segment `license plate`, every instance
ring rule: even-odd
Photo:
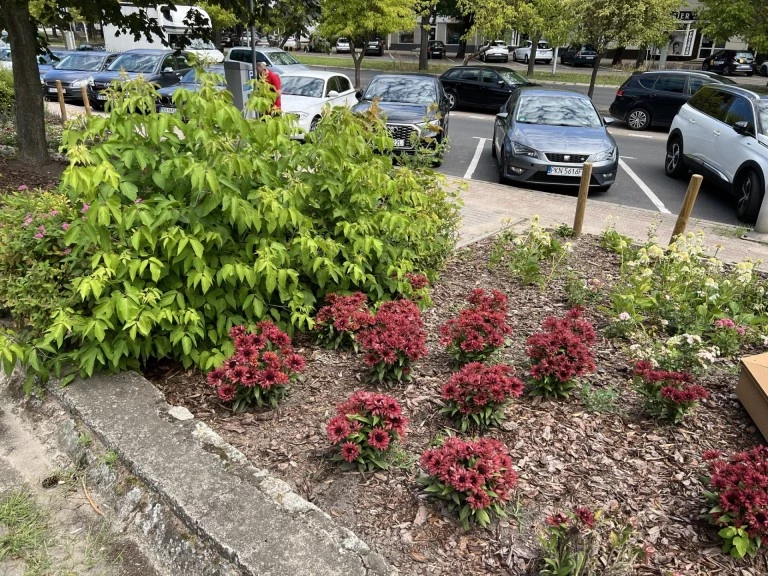
[[[406,146],[405,139],[394,139],[394,147],[399,148],[405,147]]]
[[[564,176],[581,177],[583,168],[579,167],[549,166],[547,170],[547,175]]]
[[[176,108],[172,107],[160,107],[160,112],[163,113],[174,113],[176,112]]]
[[[596,57],[592,56],[586,56],[585,58],[589,60],[592,60]]]
[[[107,100],[107,95],[103,94],[97,94],[96,97],[97,100]]]
[[[57,88],[48,88],[48,92],[51,93],[56,93],[58,92]]]

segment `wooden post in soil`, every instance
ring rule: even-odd
[[[86,116],[90,116],[91,114],[91,109],[88,97],[87,90],[85,86],[81,86],[81,93],[84,106],[85,110]]]
[[[56,83],[58,96],[58,100],[60,105],[62,124],[67,121],[66,103],[65,105],[64,94],[62,84],[60,80],[57,80]]]
[[[587,200],[590,180],[591,180],[592,167],[592,163],[587,162],[583,166],[576,211],[573,228],[573,232],[574,236],[578,236],[582,233],[583,223]]]
[[[694,174],[689,182],[684,201],[679,214],[669,242],[671,244],[677,236],[684,233],[697,196],[703,180],[702,176],[698,174]]]

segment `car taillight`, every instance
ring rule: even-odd
[[[624,89],[620,88],[617,90],[616,97],[622,97],[623,95],[623,90]]]

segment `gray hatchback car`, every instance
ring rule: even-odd
[[[492,155],[498,159],[500,183],[510,180],[525,183],[568,186],[579,186],[583,164],[588,161],[593,165],[590,187],[599,190],[607,190],[614,182],[617,174],[619,154],[617,144],[605,127],[613,120],[601,117],[588,97],[576,92],[535,87],[522,87],[513,93],[495,119],[492,143]]]

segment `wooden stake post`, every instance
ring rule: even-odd
[[[684,201],[679,214],[673,231],[670,240],[670,244],[674,241],[677,236],[684,233],[697,196],[703,180],[702,176],[698,174],[694,174],[689,182]]]
[[[576,211],[573,228],[574,235],[577,236],[582,233],[583,221],[586,207],[589,188],[589,184],[591,179],[592,167],[592,163],[587,162],[583,166]]]
[[[67,115],[66,106],[64,98],[64,94],[62,84],[60,80],[57,80],[56,83],[58,96],[58,100],[60,105],[62,124],[67,121]]]
[[[82,98],[85,109],[86,115],[89,116],[91,115],[91,109],[89,101],[87,92],[87,88],[84,86],[82,86],[81,91]]]

